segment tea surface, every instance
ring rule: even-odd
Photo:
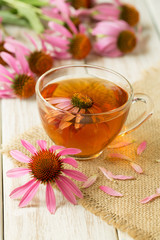
[[[54,142],[55,144],[67,147],[74,147],[83,150],[79,157],[87,157],[98,153],[111,142],[121,129],[125,121],[128,114],[128,108],[124,111],[120,112],[120,114],[112,117],[114,113],[110,113],[111,118],[109,120],[105,118],[105,113],[121,106],[128,100],[128,94],[123,89],[111,82],[96,78],[83,78],[81,79],[70,79],[57,82],[53,82],[44,88],[41,93],[42,95],[54,108],[47,106],[44,109],[39,103],[40,114],[44,128],[49,136]],[[91,115],[97,113],[104,113],[99,115]]]
[[[113,83],[112,82],[101,79],[95,78],[84,78],[80,79],[71,79],[58,82],[50,84],[46,87],[45,87],[41,93],[44,98],[52,98],[56,97],[72,99],[75,93],[80,94],[84,96],[87,96],[92,102],[92,106],[87,109],[86,107],[86,112],[84,113],[91,113],[106,112],[110,110],[112,110],[119,107],[124,104],[128,99],[128,95],[125,90]],[[57,104],[52,103],[55,107]]]

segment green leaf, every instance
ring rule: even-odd
[[[16,8],[19,14],[27,19],[33,29],[38,33],[40,33],[44,31],[44,28],[38,16],[34,11],[32,8],[32,7],[26,5],[24,9],[23,5],[22,7],[17,6]]]
[[[26,3],[33,6],[40,7],[46,6],[50,4],[49,3],[48,1],[36,0],[18,0],[21,2]]]
[[[9,11],[4,10],[0,10],[0,17],[2,17],[2,23],[7,24],[12,24],[26,27],[30,27],[29,26],[28,22],[24,19],[23,19],[18,16],[14,14],[9,12]]]

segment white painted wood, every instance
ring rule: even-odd
[[[151,18],[159,35],[160,38],[160,1],[158,0],[147,0],[148,8],[150,12]]]
[[[3,173],[2,158],[1,154],[0,157],[0,239],[4,238],[3,237],[3,180],[2,182]],[[1,138],[2,134],[1,127],[2,126],[1,123],[2,125],[1,118],[1,102],[0,105],[0,145],[1,143]]]
[[[45,205],[45,188],[42,186],[28,207],[22,209],[18,208],[18,204],[19,200],[11,200],[9,197],[9,193],[16,187],[22,185],[25,181],[24,177],[17,179],[8,179],[5,174],[7,170],[13,168],[12,162],[4,156],[3,158],[4,190],[4,239],[7,240],[13,239],[20,240],[74,240],[98,240],[132,240],[129,236],[118,230],[118,237],[114,228],[108,225],[103,221],[80,206],[73,206],[64,199],[60,192],[56,191],[57,207],[57,211],[55,215],[50,215]],[[143,43],[140,42],[139,46],[134,53],[121,58],[112,59],[92,56],[88,58],[86,62],[111,68],[121,73],[125,76],[132,82],[138,79],[142,70],[152,65],[158,61],[160,57],[160,41],[156,31],[151,20],[147,6],[146,1],[132,0],[134,1],[127,1],[136,5],[140,12],[142,20],[142,23],[145,28],[142,34]],[[33,99],[21,101],[17,99],[7,100],[2,100],[2,143],[6,143],[13,137],[23,132],[32,126],[40,123],[35,98],[31,98]],[[16,31],[12,28],[8,28],[9,31],[13,31],[17,38],[24,40],[23,32],[18,30]],[[150,5],[151,6],[160,0],[146,0]],[[158,25],[158,10],[157,10],[155,21]],[[151,11],[153,16],[156,11],[156,7]],[[0,204],[2,194],[0,189]],[[65,64],[71,63],[68,60]]]

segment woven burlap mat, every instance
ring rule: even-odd
[[[111,150],[106,150],[99,158],[89,161],[79,161],[79,170],[84,172],[88,177],[98,173],[98,180],[90,187],[83,190],[84,198],[78,202],[83,206],[83,207],[100,217],[108,223],[121,230],[126,232],[131,236],[137,240],[156,240],[160,239],[160,197],[147,204],[141,204],[140,200],[156,192],[156,188],[160,187],[160,163],[155,162],[160,158],[160,64],[159,67],[152,68],[142,74],[141,81],[138,81],[134,86],[135,92],[142,92],[148,94],[152,99],[154,103],[154,115],[138,129],[124,137],[117,138],[117,141],[121,141],[125,139],[134,139],[136,142],[124,148]],[[37,147],[36,143],[37,139],[46,139],[49,147],[52,143],[51,141],[47,136],[41,126],[38,126],[29,130],[20,136],[13,140],[7,145],[3,146],[2,151],[10,157],[9,151],[13,149],[18,149],[27,155],[28,153],[20,143],[20,139],[25,139],[27,140]],[[144,174],[137,174],[126,161],[118,159],[107,159],[107,151],[117,152],[125,154],[131,158],[141,166],[144,171]],[[109,170],[114,174],[130,175],[135,176],[136,180],[118,181],[109,181],[99,170],[98,166],[104,167]],[[99,185],[106,185],[122,193],[124,196],[120,198],[109,196],[99,189]],[[141,156],[137,156],[136,149],[139,143],[145,139],[147,142],[147,147]],[[140,114],[144,104],[134,107],[134,113],[131,114],[130,119],[132,119],[136,114]],[[15,162],[15,164],[20,166],[19,162]]]

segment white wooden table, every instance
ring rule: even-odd
[[[132,238],[111,226],[107,225],[104,221],[87,211],[82,206],[74,206],[67,202],[60,192],[56,191],[57,207],[56,215],[51,215],[46,208],[45,203],[45,189],[41,188],[37,193],[29,206],[22,209],[18,207],[19,200],[11,200],[9,197],[10,192],[15,188],[23,184],[23,179],[11,179],[6,177],[6,171],[14,167],[13,166],[12,161],[5,156],[1,157],[0,171],[1,175],[0,182],[0,240],[98,240],[131,240]],[[140,73],[145,69],[157,63],[160,59],[160,0],[128,0],[128,2],[134,4],[140,12],[141,16],[141,22],[144,29],[141,38],[144,40],[139,45],[134,53],[121,58],[111,59],[113,58],[90,57],[81,63],[94,64],[107,67],[119,72],[125,76],[132,83],[140,78]],[[3,144],[7,143],[11,138],[23,132],[31,127],[40,123],[35,97],[29,100],[23,101],[16,99],[1,100],[0,105],[1,123],[0,121],[1,143]],[[22,32],[18,30],[12,29],[12,31],[17,38],[23,39]],[[61,62],[57,62],[55,66],[71,63],[77,63],[77,61],[65,61]]]

